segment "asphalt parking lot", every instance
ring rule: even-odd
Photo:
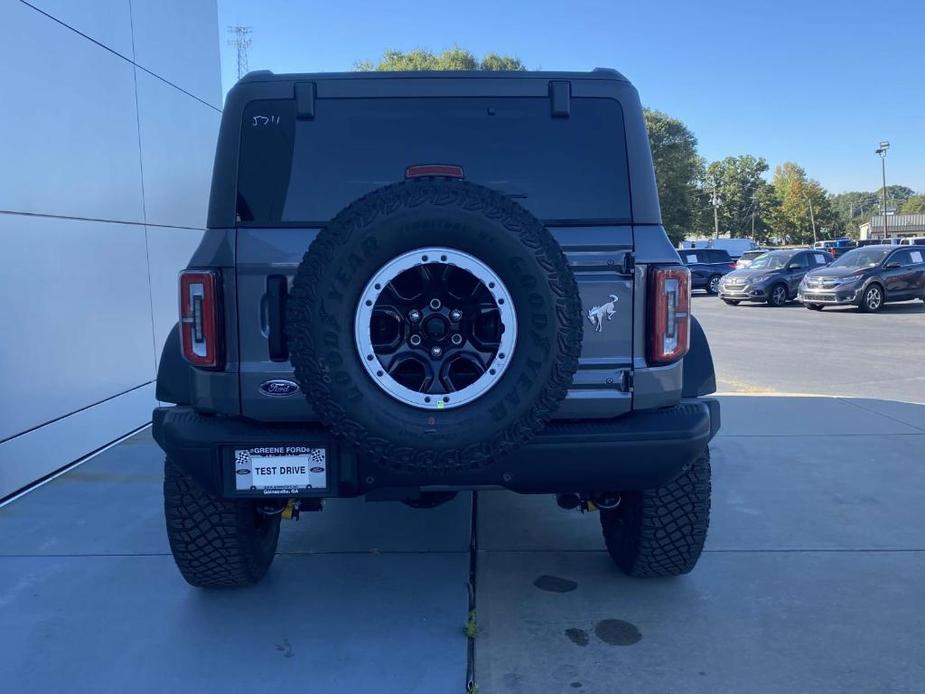
[[[706,330],[714,355],[720,392],[739,392],[764,393],[783,392],[854,396],[925,402],[925,361],[922,357],[925,340],[925,302],[916,301],[887,304],[877,314],[862,314],[852,307],[831,307],[819,312],[810,311],[795,301],[777,309],[764,304],[727,305],[715,297],[696,291],[693,297],[693,312]]]
[[[279,557],[265,582],[250,590],[202,592],[183,584],[169,554],[161,520],[161,453],[144,431],[0,510],[0,666],[4,691],[255,691],[463,692],[471,675],[483,692],[915,692],[925,683],[925,535],[925,373],[921,361],[925,303],[903,304],[869,317],[842,309],[813,313],[799,307],[729,306],[705,295],[694,299],[694,310],[711,339],[722,393],[723,427],[713,445],[714,507],[707,549],[694,573],[680,579],[638,580],[619,575],[602,550],[596,516],[558,510],[552,499],[483,491],[430,511],[342,500],[284,527]],[[478,634],[470,644],[463,635],[472,591]]]

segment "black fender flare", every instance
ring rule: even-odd
[[[182,355],[180,342],[179,323],[176,323],[170,332],[166,340],[160,357],[156,385],[156,397],[157,401],[186,405],[191,405],[190,369],[192,368]]]
[[[682,397],[698,397],[716,392],[716,382],[714,365],[711,350],[705,334],[699,322],[695,317],[690,316],[690,348],[683,361]]]

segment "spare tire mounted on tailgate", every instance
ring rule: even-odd
[[[581,349],[582,318],[577,286],[563,253],[548,230],[524,208],[499,192],[460,180],[427,177],[380,188],[342,210],[311,244],[298,270],[288,304],[287,329],[296,378],[320,417],[335,433],[359,447],[363,454],[392,469],[446,470],[482,467],[530,439],[550,418],[565,395],[576,370]]]

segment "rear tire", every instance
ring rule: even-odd
[[[738,300],[723,299],[723,300],[727,305],[731,305],[734,306],[739,304],[741,302]]]
[[[164,500],[167,534],[174,559],[185,580],[195,587],[237,587],[255,584],[264,576],[273,560],[278,542],[280,526],[280,514],[268,516],[258,513],[256,501],[227,501],[209,495],[179,466],[167,459],[165,463]]]
[[[620,505],[616,509],[600,510],[600,520],[607,549],[616,566],[630,576],[643,577],[676,576],[688,573],[694,568],[701,554],[709,525],[711,482],[710,454],[707,448],[703,454],[690,464],[676,479],[657,489],[623,493]]]
[[[786,285],[782,284],[776,284],[770,288],[767,301],[768,305],[775,307],[780,307],[785,305],[788,300],[788,291]]]
[[[707,293],[711,295],[717,295],[719,290],[719,284],[721,277],[720,275],[714,275],[709,278],[706,288]]]

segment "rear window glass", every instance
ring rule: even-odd
[[[245,108],[238,176],[238,214],[240,222],[257,224],[324,223],[351,202],[377,188],[402,179],[407,166],[418,164],[451,164],[463,167],[466,179],[509,194],[543,221],[574,220],[631,221],[622,109],[613,99],[572,98],[570,118],[552,118],[547,98],[484,98],[445,98],[317,99],[314,120],[296,120],[293,101],[256,101]]]

